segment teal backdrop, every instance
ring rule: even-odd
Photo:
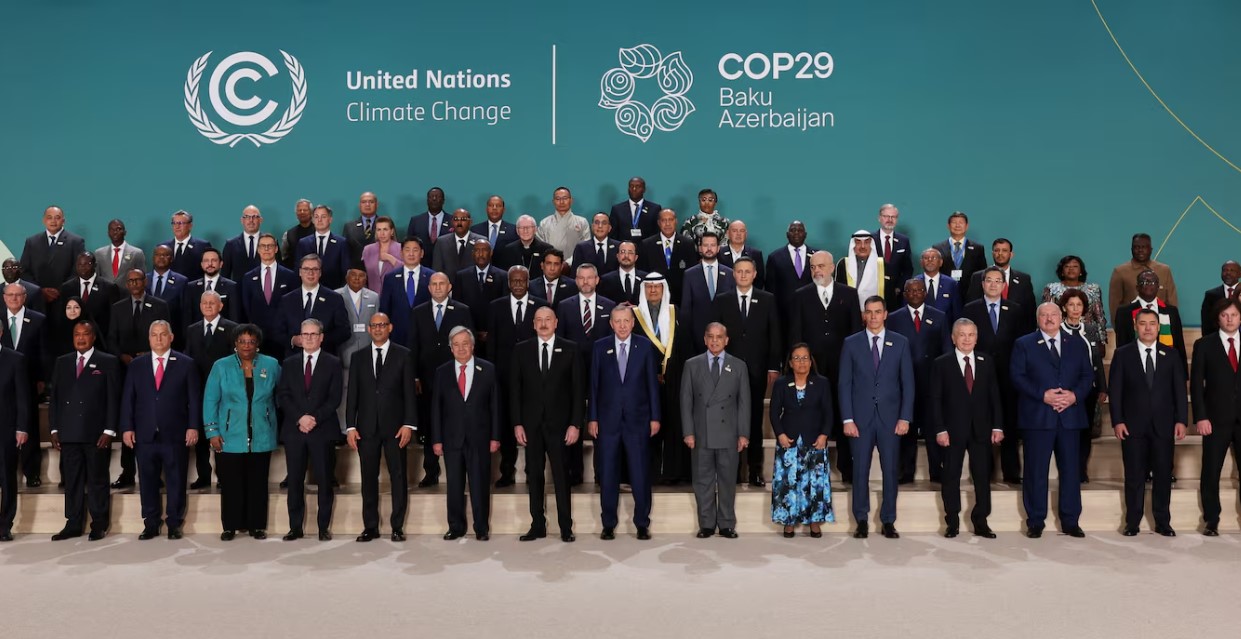
[[[293,224],[293,203],[301,196],[334,207],[338,224],[354,216],[359,192],[376,191],[382,212],[405,224],[433,184],[445,188],[449,208],[466,207],[480,220],[486,196],[496,192],[508,200],[508,216],[549,213],[554,186],[571,186],[577,213],[588,214],[622,200],[628,176],[645,176],[651,198],[689,215],[703,186],[718,190],[722,214],[749,222],[753,241],[766,251],[780,245],[789,219],[806,220],[811,244],[839,252],[853,229],[876,227],[877,208],[890,200],[902,210],[901,226],[920,248],[942,239],[949,211],[969,212],[972,238],[986,242],[1002,234],[1016,242],[1015,266],[1049,282],[1057,259],[1069,251],[1085,257],[1093,280],[1105,285],[1111,266],[1128,258],[1128,235],[1145,230],[1177,275],[1185,317],[1196,323],[1201,291],[1218,283],[1218,263],[1235,256],[1241,221],[1241,134],[1236,115],[1241,99],[1241,4],[1231,0],[1048,0],[1041,2],[862,0],[682,3],[635,0],[617,3],[480,1],[452,3],[303,0],[180,2],[76,0],[10,3],[0,24],[2,226],[0,240],[13,252],[39,227],[40,212],[52,202],[65,208],[69,228],[100,247],[108,218],[125,218],[133,242],[147,247],[170,236],[168,215],[180,207],[195,213],[197,234],[219,244],[237,231],[241,207],[253,203],[263,210],[267,230],[280,231]],[[210,75],[224,57],[247,50],[271,59],[278,73],[236,77],[234,105],[277,103],[273,115],[254,127],[230,124],[208,99]],[[612,96],[649,105],[666,93],[694,108],[685,118],[663,118],[645,141],[618,129],[615,110],[600,106],[602,78],[619,66],[634,83],[634,93]],[[273,127],[299,101],[282,50],[297,60],[305,90],[297,123],[271,143],[218,145],[200,133],[187,114],[187,79],[195,61],[212,52],[196,85],[202,114],[223,133],[258,133]],[[829,127],[740,129],[721,125],[721,118],[797,112],[831,113]],[[348,104],[426,109],[422,122],[350,122]],[[417,77],[418,88],[350,90],[349,74],[381,71]],[[456,107],[508,108],[508,119],[436,121],[431,110],[444,101]],[[428,73],[451,75],[469,69],[489,88],[428,88]],[[768,96],[772,106],[721,107],[721,90]],[[777,78],[762,67],[772,59],[797,61]],[[755,78],[731,76],[751,54]],[[832,56],[831,74],[812,64]],[[621,65],[622,48],[639,64]]]

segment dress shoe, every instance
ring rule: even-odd
[[[439,481],[439,477],[426,476],[416,485],[420,488],[425,488],[432,487],[438,485]]]
[[[869,534],[868,527],[868,523],[860,522],[857,526],[854,535],[853,535],[855,539],[864,539],[868,538]]]
[[[649,528],[643,527],[637,527],[637,540],[650,540],[651,536]]]
[[[134,478],[122,476],[109,485],[111,489],[120,489],[131,488],[135,486]]]
[[[946,539],[947,538],[956,538],[959,534],[959,526],[948,526],[944,535]]]
[[[170,526],[168,529],[167,538],[170,540],[178,540],[183,538],[183,533],[181,527],[174,527]]]
[[[1126,526],[1122,531],[1122,535],[1128,537],[1137,536],[1139,533],[1139,528],[1135,526]]]
[[[547,536],[546,531],[539,531],[532,528],[527,533],[520,536],[518,541],[526,542],[544,538]]]
[[[1176,537],[1176,532],[1169,526],[1160,526],[1155,528],[1155,532],[1160,535],[1166,537]]]
[[[1027,529],[1026,536],[1029,538],[1034,539],[1041,538],[1044,528],[1042,525],[1037,527],[1030,527]]]
[[[236,536],[236,532],[233,530],[224,530],[220,535],[220,541],[230,541],[234,540]]]
[[[902,478],[898,479],[898,485],[905,485],[912,484],[915,480],[911,477],[907,478]]]
[[[14,538],[11,531],[2,531],[0,534],[0,542],[10,542],[14,540]]]
[[[323,530],[318,531],[318,538],[320,542],[326,541],[330,541],[333,539],[332,535],[329,531]]]
[[[1209,537],[1214,537],[1219,536],[1218,529],[1218,524],[1207,524],[1204,529],[1202,535]]]
[[[695,536],[700,539],[704,539],[713,536],[714,532],[711,528],[700,528]]]
[[[812,525],[810,529],[810,533],[809,534],[811,538],[821,538],[822,534],[821,530],[816,527],[818,525]]]
[[[782,532],[782,536],[785,538],[795,538],[795,530],[793,527],[785,526]]]
[[[376,530],[365,530],[354,540],[357,542],[369,542],[379,538],[381,534]],[[446,534],[444,539],[450,539]]]
[[[571,531],[566,533],[562,533],[560,536],[561,541],[565,543],[572,543],[576,541],[575,535]]]
[[[292,530],[281,538],[284,541],[293,541],[304,538],[303,530]]]
[[[138,538],[140,540],[149,540],[159,536],[161,530],[157,527],[155,528],[145,528]]]
[[[197,490],[211,487],[209,479],[199,478],[190,484],[189,488],[193,490]]]
[[[988,539],[996,539],[998,535],[984,523],[982,524],[974,524],[974,535]]]
[[[1064,533],[1071,537],[1078,538],[1083,538],[1086,536],[1084,530],[1079,526],[1072,526],[1064,529]]]
[[[490,538],[488,533],[476,533],[476,541],[489,541]]]
[[[734,539],[738,538],[738,534],[735,529],[729,528],[719,528],[719,536],[729,539]]]
[[[286,477],[279,482],[279,488],[282,489],[287,489],[288,487],[289,481],[288,483],[288,478]]]
[[[749,485],[753,487],[760,488],[765,487],[766,483],[764,479],[761,475],[754,475],[749,480]]]
[[[883,523],[882,526],[882,535],[886,538],[891,539],[895,539],[899,538],[899,534],[892,523]]]
[[[452,541],[464,537],[466,533],[462,532],[454,531],[450,530],[443,535],[443,540]],[[359,541],[363,541],[361,537],[359,537]]]
[[[88,541],[97,541],[102,540],[106,536],[107,532],[103,530],[92,530],[88,536]]]
[[[1002,481],[1006,484],[1013,485],[1022,485],[1022,477],[1005,477]]]
[[[394,529],[390,536],[390,540],[394,542],[402,542],[406,541],[406,536],[402,529]]]
[[[502,476],[495,482],[494,486],[497,488],[503,488],[512,486],[516,483],[514,478],[510,476]]]
[[[58,488],[63,489],[65,486],[65,484],[63,480],[62,481],[58,481],[57,486]]]
[[[614,540],[615,536],[614,529],[605,527],[601,530],[600,539],[603,540]]]
[[[81,532],[73,531],[66,529],[62,529],[61,531],[53,535],[51,539],[53,541],[59,541],[79,537],[83,534]]]
[[[267,535],[266,531],[262,529],[252,530],[248,534],[254,539],[259,540],[263,540],[267,539]]]
[[[29,488],[36,488],[42,485],[41,478],[36,477],[26,479],[26,486]]]

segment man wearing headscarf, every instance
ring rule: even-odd
[[[660,483],[673,485],[691,480],[690,451],[681,437],[680,410],[680,380],[684,362],[693,353],[687,325],[683,327],[678,320],[678,309],[671,304],[669,287],[662,273],[651,272],[643,280],[643,297],[638,306],[637,322],[643,336],[650,340],[656,349],[659,366],[657,371],[660,390],[663,419],[659,435],[659,445],[652,444],[652,474],[659,478]]]
[[[884,261],[875,257],[873,249],[873,239],[868,231],[858,230],[853,235],[847,256],[840,260],[836,268],[836,281],[855,288],[859,299],[859,303],[871,296],[884,296],[884,288],[881,284],[884,280]]]

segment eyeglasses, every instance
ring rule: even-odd
[[[236,341],[236,345],[257,345],[259,341],[252,339],[239,339]]]
[[[183,226],[187,226],[193,223],[186,221],[174,221],[170,224],[175,227]]]
[[[322,269],[318,267],[300,267],[300,271],[309,273],[320,272]]]
[[[314,333],[300,333],[300,337],[304,339],[319,338],[324,334],[316,332]]]
[[[381,328],[386,327],[391,325],[387,322],[373,322],[368,324],[368,328]]]
[[[793,356],[790,361],[799,362],[803,362],[810,361],[811,358],[808,356]]]
[[[242,220],[259,220],[263,217],[260,215],[247,214],[242,216]]]

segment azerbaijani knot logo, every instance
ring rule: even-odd
[[[685,63],[680,50],[665,56],[652,44],[640,44],[632,48],[621,48],[618,55],[620,66],[606,71],[601,80],[601,96],[598,106],[615,111],[615,124],[622,133],[639,138],[644,143],[658,130],[668,132],[676,131],[689,115],[695,111],[694,105],[685,95],[693,85],[693,73]],[[656,78],[662,95],[649,106],[634,98],[636,80]]]
[[[306,106],[307,83],[304,69],[295,57],[282,50],[284,66],[290,77],[292,89],[288,105],[279,119],[264,130],[252,130],[268,121],[279,107],[278,103],[272,100],[265,101],[254,94],[244,98],[238,95],[238,82],[244,80],[253,83],[278,74],[279,70],[271,60],[262,54],[247,51],[232,54],[219,62],[207,80],[208,97],[215,114],[230,126],[240,128],[241,132],[223,129],[212,120],[202,106],[200,99],[200,84],[213,51],[209,51],[194,61],[189,69],[184,87],[184,105],[191,123],[200,134],[217,144],[232,147],[244,139],[257,147],[274,143],[285,137],[300,120]]]

